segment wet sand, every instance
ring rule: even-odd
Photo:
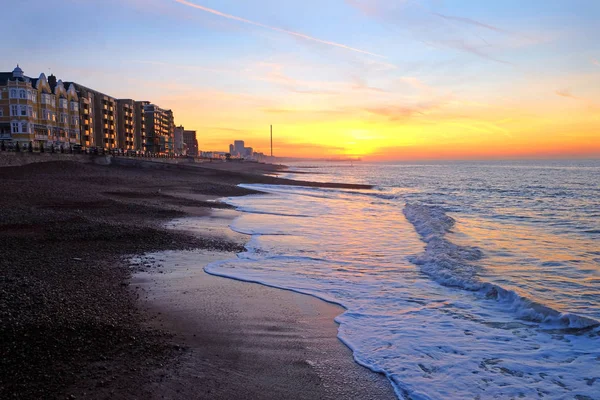
[[[162,264],[164,273],[144,272],[135,275],[131,283],[144,293],[142,302],[149,312],[158,315],[152,326],[176,333],[173,341],[184,347],[184,353],[176,370],[145,388],[144,398],[217,399],[395,399],[392,388],[385,377],[371,372],[353,362],[351,351],[336,338],[337,328],[334,318],[343,312],[342,308],[306,295],[208,275],[203,270],[203,266],[211,262],[234,256],[234,254],[200,251],[153,253],[154,262]]]

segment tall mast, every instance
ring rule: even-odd
[[[270,129],[270,135],[271,151],[271,157],[273,157],[273,129],[271,124]]]

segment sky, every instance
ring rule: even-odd
[[[269,124],[274,126],[274,155],[296,157],[360,157],[365,160],[488,159],[600,157],[600,1],[596,0],[93,0],[20,0],[3,4],[0,36],[11,39],[0,41],[0,71],[11,71],[17,62],[29,77],[52,73],[64,81],[74,81],[118,98],[146,99],[174,112],[176,124],[196,131],[201,150],[227,151],[228,144],[239,138],[259,151],[269,152]]]

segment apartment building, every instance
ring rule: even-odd
[[[172,111],[163,109],[154,104],[146,104],[144,107],[146,126],[146,147],[148,151],[161,154],[174,154],[174,131],[175,127],[173,113]]]
[[[187,148],[187,155],[195,157],[199,155],[199,148],[197,139],[196,135],[196,131],[190,130],[183,130],[182,134],[184,143]]]
[[[175,154],[184,154],[185,152],[185,146],[183,138],[184,127],[180,126],[175,128],[174,133],[174,150]]]
[[[0,72],[0,140],[12,142],[20,142],[22,146],[32,142],[36,147],[42,144],[46,146],[52,145],[66,147],[80,143],[79,101],[78,95],[73,85],[66,85],[52,75],[47,78],[43,73],[35,79],[26,76],[18,65],[12,72]]]
[[[86,148],[93,147],[108,149],[122,148],[126,150],[147,151],[164,154],[182,153],[182,139],[178,140],[178,146],[174,142],[174,132],[175,128],[173,112],[159,107],[147,101],[135,101],[131,99],[117,99],[74,82],[64,82],[51,75],[47,78],[43,73],[37,78],[26,77],[18,65],[12,72],[0,72],[0,141],[21,142],[21,147],[32,142],[37,147],[41,144],[66,147],[79,144]]]
[[[84,133],[81,140],[81,144],[86,147],[97,147],[105,149],[112,149],[117,148],[117,118],[118,114],[117,105],[117,99],[74,82],[68,82],[68,85],[73,87],[79,98],[80,118]]]
[[[135,139],[136,125],[138,122],[135,117],[135,101],[131,99],[119,99],[117,102],[117,112],[118,116],[117,121],[117,147],[126,150],[138,150]]]
[[[137,150],[144,152],[149,151],[147,147],[147,133],[145,113],[145,106],[151,103],[147,101],[136,101],[134,104],[134,117],[136,122],[135,127],[135,146]]]

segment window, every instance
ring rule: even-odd
[[[32,115],[33,117],[33,111],[32,106],[27,106],[27,115],[31,117]]]
[[[59,104],[60,108],[67,109],[67,100],[62,98],[60,99],[59,100]]]
[[[11,127],[11,132],[14,133],[19,133],[19,123],[17,122],[12,122]]]
[[[42,119],[45,120],[49,120],[50,118],[50,114],[48,110],[46,109],[42,109]]]
[[[76,116],[72,116],[71,119],[72,122],[71,123],[72,125],[77,126],[78,124],[78,117]]]
[[[18,98],[17,91],[16,89],[11,89],[10,92],[10,98]]]
[[[18,116],[19,114],[19,106],[17,105],[11,105],[11,116]]]
[[[28,128],[28,124],[26,122],[22,122],[21,125],[21,132],[23,133],[27,133],[29,132]]]
[[[31,116],[35,119],[37,119],[37,111],[35,110],[33,110],[31,114]]]
[[[29,91],[28,93],[31,101],[34,103],[36,103],[37,99],[37,95],[35,91]]]
[[[42,103],[44,104],[53,105],[53,96],[49,94],[42,94]]]
[[[68,118],[67,114],[63,113],[61,113],[60,116],[60,122],[62,123],[66,123],[64,124],[68,123]]]
[[[78,109],[78,103],[74,101],[72,101],[71,104],[71,111],[78,111],[79,107]]]
[[[27,116],[27,106],[20,106],[20,116]]]
[[[23,89],[22,88],[19,92],[19,98],[22,99],[27,99],[26,91]]]
[[[56,113],[52,112],[50,113],[51,119],[54,122],[56,122]]]

